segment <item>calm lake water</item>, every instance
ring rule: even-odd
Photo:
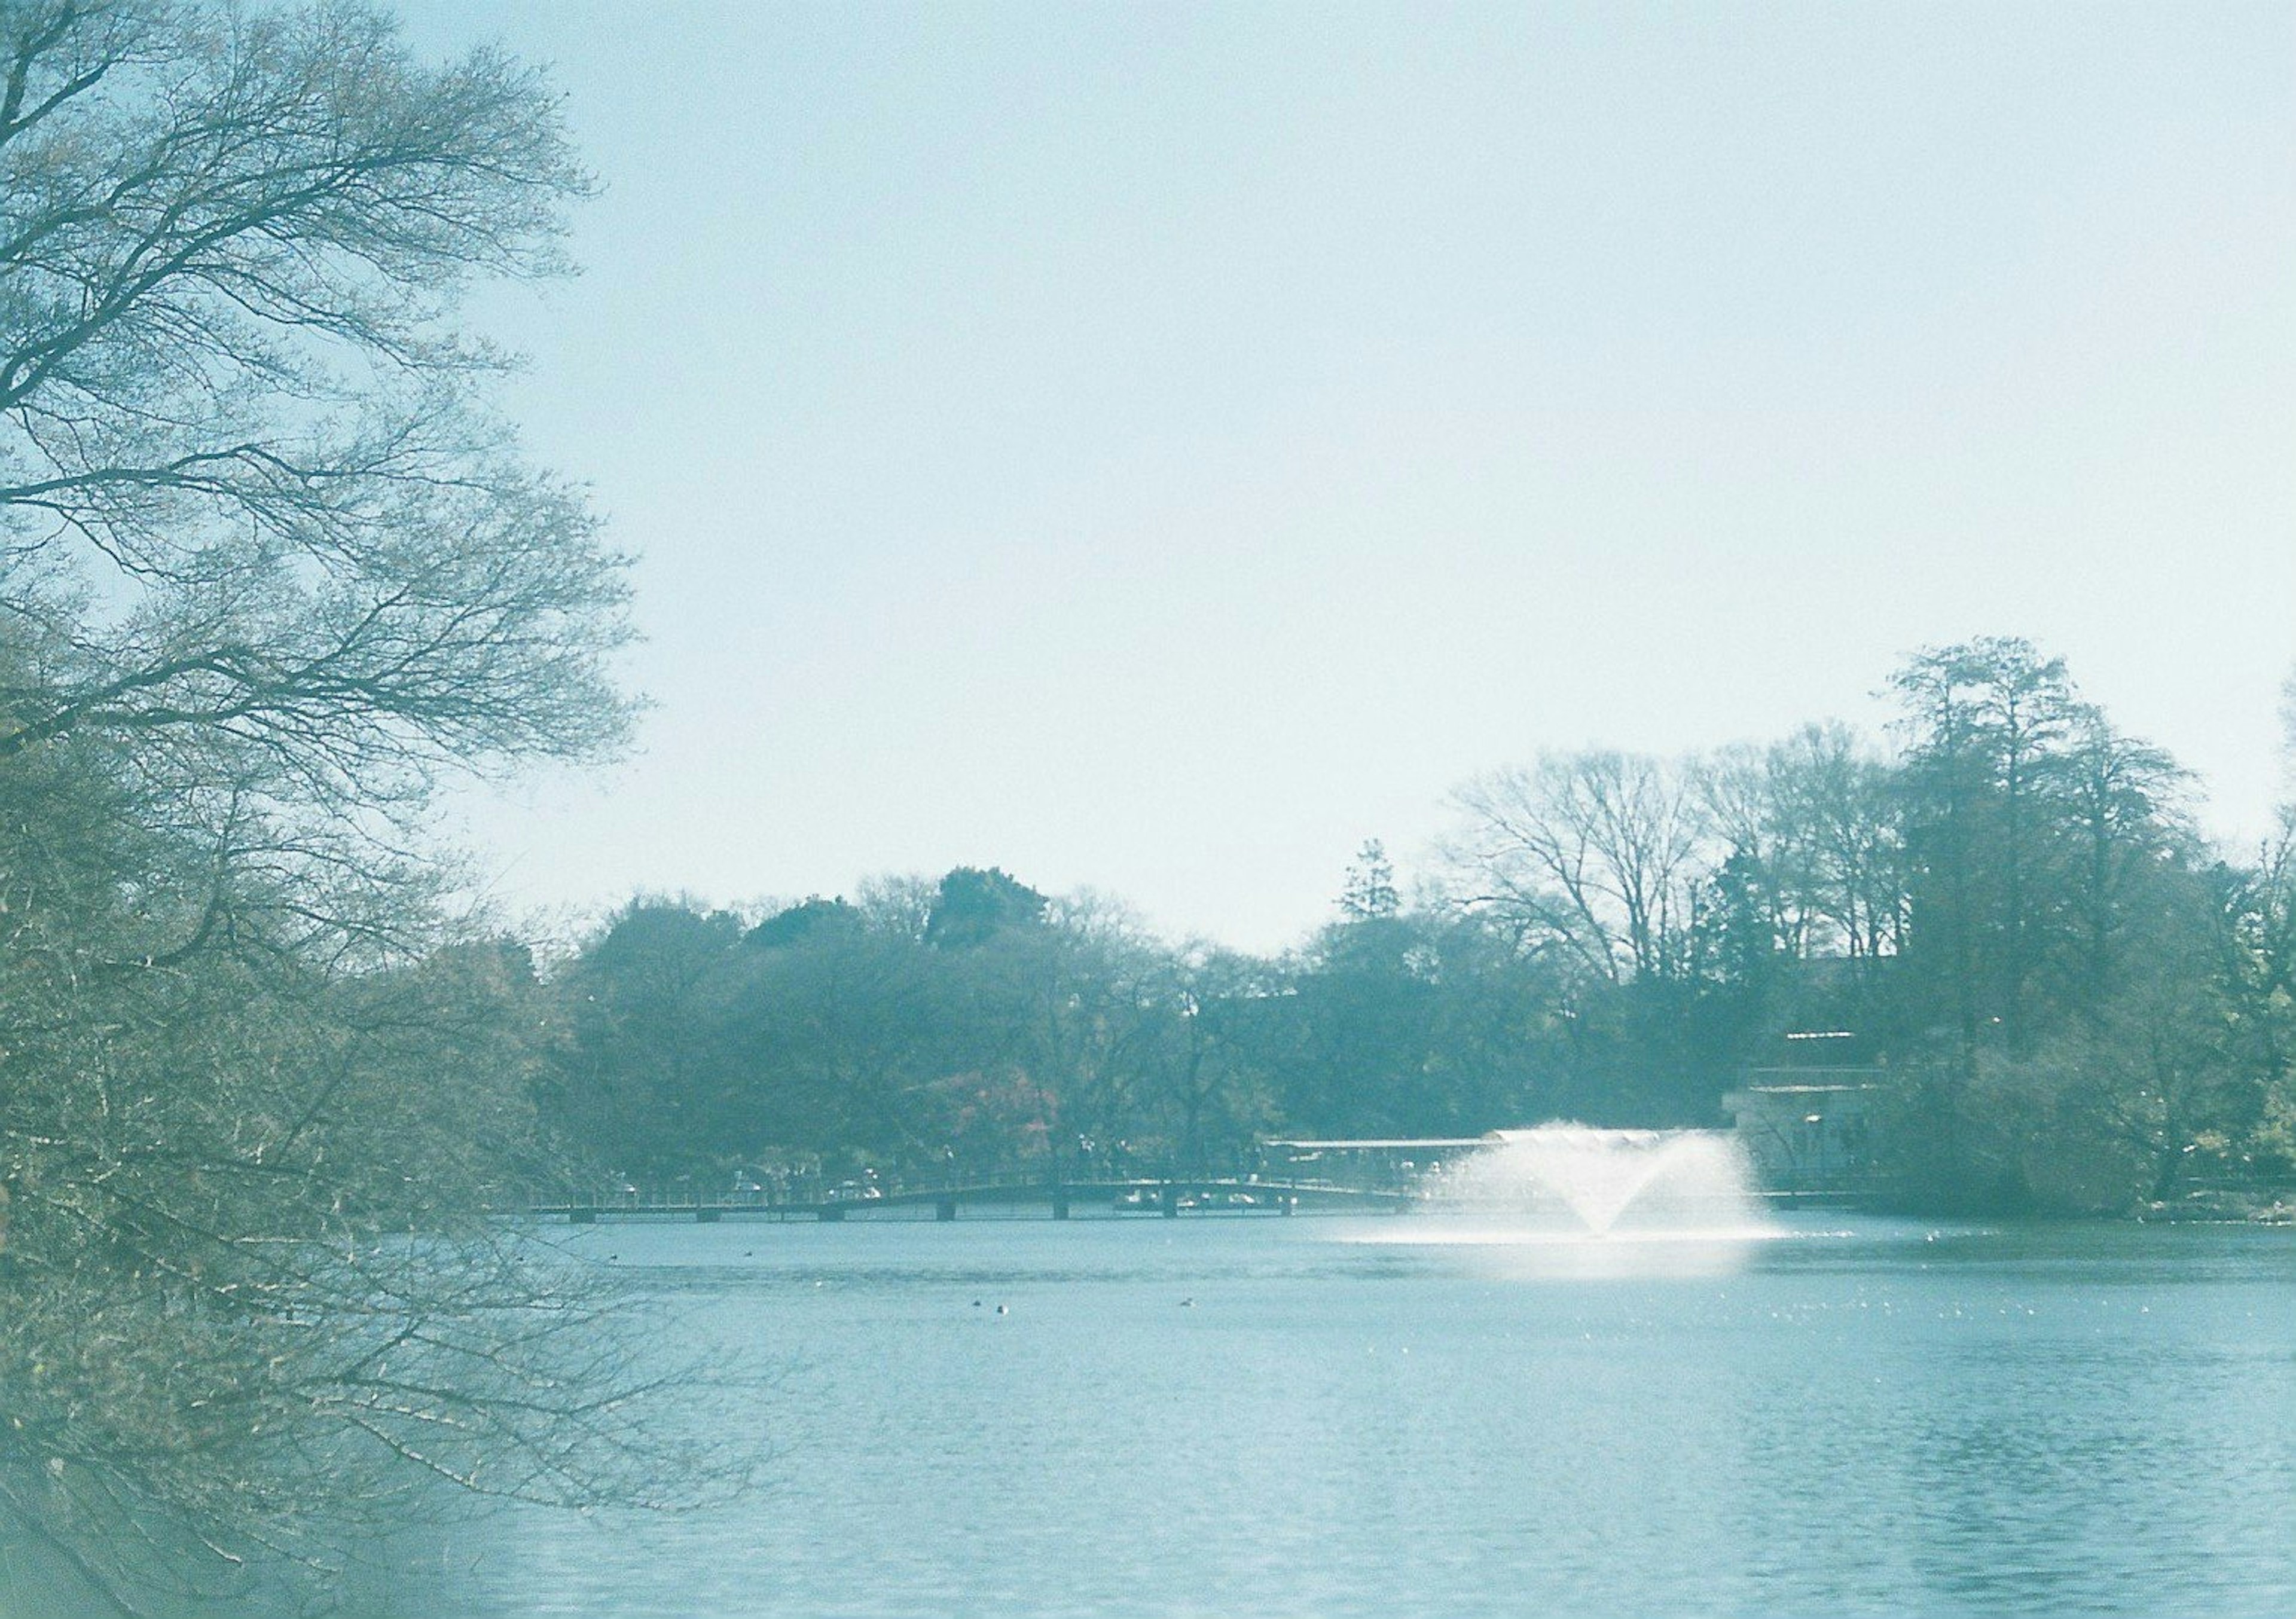
[[[1767,1239],[1714,1243],[1478,1241],[1471,1230],[1427,1217],[604,1226],[554,1234],[662,1298],[668,1343],[734,1351],[736,1383],[688,1402],[687,1419],[775,1455],[769,1488],[735,1506],[637,1520],[525,1512],[455,1531],[363,1610],[490,1615],[1259,1615],[2296,1613],[2296,1231],[2210,1227],[1939,1228],[1833,1214],[1801,1218]]]
[[[596,1227],[574,1239],[670,1297],[692,1337],[740,1348],[756,1384],[717,1397],[707,1420],[777,1452],[776,1486],[741,1508],[631,1524],[537,1515],[458,1550],[473,1608],[495,1615],[1871,1613],[2296,1613],[2296,1231],[2188,1227],[1946,1230],[1832,1216],[1804,1220],[1772,1239],[1719,1243],[1445,1240],[1488,1234],[1426,1218]]]

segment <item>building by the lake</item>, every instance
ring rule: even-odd
[[[1766,1188],[1781,1192],[1854,1190],[1873,1173],[1878,1108],[1884,1070],[1859,1061],[1861,1043],[1852,1031],[1820,1030],[1787,1034],[1778,1066],[1747,1069],[1742,1085],[1724,1095],[1723,1103]]]

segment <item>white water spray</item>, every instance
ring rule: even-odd
[[[1724,1132],[1603,1129],[1571,1124],[1550,1124],[1538,1128],[1495,1132],[1489,1146],[1433,1170],[1423,1182],[1424,1206],[1431,1213],[1468,1216],[1532,1235],[1562,1237],[1735,1238],[1764,1233],[1772,1226],[1755,1192],[1751,1161],[1734,1136]]]

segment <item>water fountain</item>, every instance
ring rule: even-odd
[[[1492,1133],[1488,1146],[1441,1165],[1423,1183],[1424,1208],[1434,1214],[1472,1217],[1528,1236],[1734,1238],[1759,1233],[1770,1224],[1753,1190],[1751,1163],[1734,1134],[1715,1131],[1607,1129],[1561,1123]]]

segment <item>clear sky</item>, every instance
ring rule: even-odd
[[[2296,4],[782,4],[408,0],[409,37],[431,54],[492,38],[550,66],[603,195],[579,216],[580,281],[487,298],[482,318],[533,358],[508,400],[541,458],[586,481],[639,566],[636,683],[656,701],[636,757],[609,773],[540,777],[466,814],[513,904],[600,911],[644,888],[735,903],[849,891],[866,875],[997,863],[1042,889],[1111,892],[1162,930],[1273,948],[1325,920],[1353,849],[1377,835],[1408,871],[1463,778],[1554,746],[1685,751],[1836,716],[1878,728],[1876,690],[1907,650],[1984,633],[2021,634],[2065,657],[2086,693],[2202,774],[2215,830],[2254,838],[2282,786],[2277,696],[2296,654]]]

